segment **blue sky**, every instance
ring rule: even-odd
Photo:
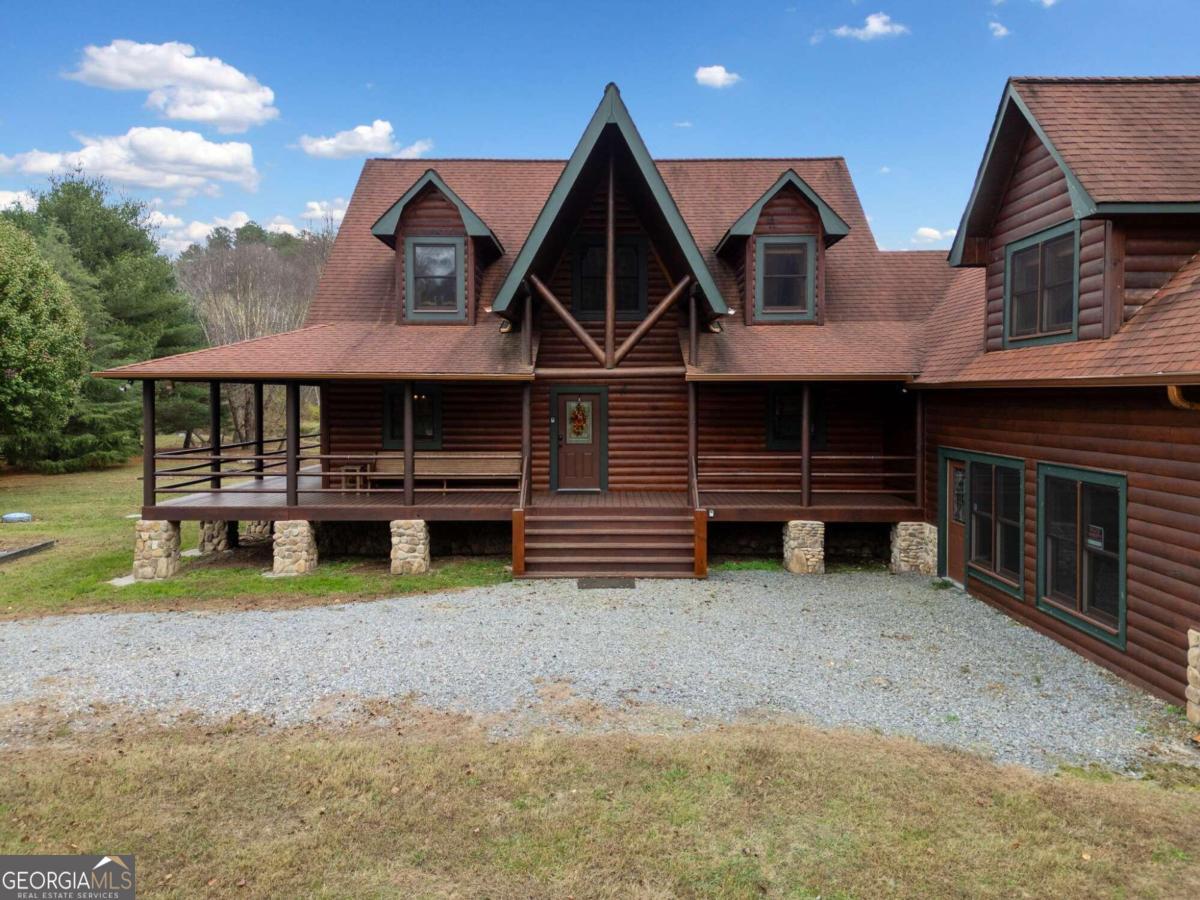
[[[350,195],[365,155],[564,157],[571,150],[608,81],[616,81],[654,156],[845,156],[880,245],[891,249],[945,247],[966,200],[1005,79],[1012,74],[1195,74],[1200,27],[1195,0],[862,0],[791,0],[730,2],[321,3],[95,3],[17,4],[8,1],[0,43],[0,205],[45,182],[45,173],[81,162],[128,194],[154,202],[165,248],[176,252],[216,223],[253,219],[279,228],[300,227],[320,211],[336,213]]]

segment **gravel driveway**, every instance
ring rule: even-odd
[[[0,623],[0,705],[41,703],[84,724],[99,704],[161,716],[188,712],[220,718],[243,712],[290,724],[351,712],[365,700],[413,698],[422,705],[483,716],[495,731],[515,730],[552,720],[555,703],[599,712],[592,727],[644,727],[779,717],[828,726],[864,727],[983,752],[1000,760],[1050,768],[1065,760],[1134,768],[1163,741],[1165,706],[1085,660],[955,589],[935,589],[927,578],[860,572],[801,578],[773,572],[719,573],[706,582],[640,582],[634,590],[579,590],[573,581],[525,582],[439,595],[270,612],[92,614]]]

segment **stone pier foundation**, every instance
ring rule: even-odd
[[[272,521],[248,521],[242,523],[239,538],[240,542],[248,544],[256,544],[265,543],[271,540],[272,532]]]
[[[825,570],[825,523],[818,521],[793,520],[784,524],[783,549],[784,565],[788,572],[795,574],[822,574]]]
[[[424,520],[412,520],[395,520],[390,523],[391,535],[390,567],[392,574],[399,575],[423,574],[430,569],[430,546],[428,526]]]
[[[891,546],[890,571],[894,573],[914,573],[931,576],[936,574],[938,531],[936,526],[922,522],[901,522],[893,525],[891,532]]]
[[[276,521],[274,531],[274,549],[273,574],[279,576],[307,574],[317,566],[318,556],[315,532],[312,524],[305,520]]]
[[[1187,678],[1186,697],[1187,703],[1186,708],[1188,721],[1193,725],[1200,726],[1200,630],[1194,629],[1188,629],[1188,635]]]
[[[202,555],[225,552],[238,547],[238,523],[234,521],[200,521],[198,549]]]
[[[164,579],[172,576],[178,572],[180,557],[180,523],[162,520],[148,520],[138,519],[136,526],[136,533],[133,572],[134,579],[140,581]]]

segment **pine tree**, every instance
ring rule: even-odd
[[[142,204],[131,200],[111,201],[106,183],[77,174],[52,180],[48,190],[38,195],[37,210],[6,214],[15,224],[32,234],[60,275],[73,287],[87,326],[88,365],[92,371],[202,347],[204,338],[183,296],[177,288],[171,263],[159,254]],[[140,394],[124,383],[88,377],[66,427],[4,444],[4,455],[13,462],[45,472],[66,472],[122,463],[138,452],[140,435]],[[202,426],[206,418],[202,389],[192,386],[161,384],[158,414],[160,425],[183,430]]]

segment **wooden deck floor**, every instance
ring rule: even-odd
[[[142,508],[145,518],[173,520],[267,520],[300,519],[338,521],[384,521],[416,517],[430,521],[509,521],[517,499],[515,490],[417,490],[412,507],[404,505],[402,489],[373,493],[321,489],[321,479],[313,474],[299,477],[298,506],[286,507],[284,477],[266,477],[260,482],[248,481],[221,492],[203,491],[173,496],[161,494],[157,506]],[[774,493],[740,491],[736,492],[701,492],[701,505],[711,511],[712,521],[784,521],[800,519],[840,522],[892,522],[920,519],[921,508],[900,498],[884,494],[816,494],[811,506],[803,507],[800,492]],[[628,508],[688,508],[687,492],[617,491],[586,493],[563,493],[540,490],[532,493],[532,507],[599,509]]]

